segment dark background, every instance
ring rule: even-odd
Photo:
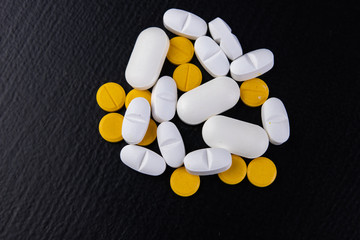
[[[360,118],[359,83],[359,54],[358,41],[355,37],[359,30],[358,9],[341,1],[254,1],[250,0],[228,1],[89,1],[24,1],[0,0],[0,239],[253,239],[360,239],[359,122]],[[125,142],[113,144],[104,141],[98,133],[98,123],[105,114],[96,103],[96,91],[104,82],[113,81],[120,83],[128,93],[131,89],[124,79],[125,68],[138,34],[148,26],[162,27],[162,14],[172,6],[193,12],[208,22],[219,16],[227,22],[238,37],[245,53],[263,47],[271,49],[275,56],[275,67],[260,78],[267,82],[271,97],[275,96],[283,100],[290,118],[291,134],[289,141],[280,146],[270,145],[265,155],[275,162],[279,174],[274,183],[266,188],[256,188],[247,179],[235,186],[226,185],[215,176],[202,177],[199,191],[193,197],[181,198],[172,192],[168,181],[173,170],[168,167],[165,173],[158,177],[142,175],[126,167],[119,159],[119,153]],[[173,121],[177,124],[184,138],[187,152],[206,146],[201,137],[201,125],[195,127],[184,124],[176,116]],[[240,101],[235,107],[223,114],[261,125],[260,108],[248,108]],[[175,67],[166,61],[161,75],[171,75]],[[201,68],[205,82],[212,78]],[[159,152],[156,141],[148,147]],[[192,62],[198,64],[195,56]]]

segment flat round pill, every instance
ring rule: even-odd
[[[118,142],[122,140],[123,139],[122,134],[122,129],[123,117],[121,114],[117,113],[110,113],[106,115],[100,120],[99,126],[99,130],[100,134],[106,141],[111,142]]]
[[[175,80],[178,89],[184,92],[188,91],[200,85],[202,81],[202,76],[201,71],[198,67],[193,64],[189,63],[185,63],[178,66],[175,70],[173,74],[173,79]]]
[[[104,84],[98,89],[96,96],[96,99],[99,106],[104,110],[109,112],[113,112],[118,110],[123,107],[125,100],[125,92],[123,88],[118,84],[113,82],[109,82]]]
[[[277,173],[276,167],[274,163],[269,159],[265,157],[261,157],[254,159],[249,163],[247,171],[247,176],[249,181],[254,185],[258,187],[265,187],[269,185],[275,180]]]
[[[141,97],[145,98],[149,103],[151,106],[151,92],[147,90],[143,90],[133,89],[127,95],[125,101],[125,107],[127,108],[130,103],[134,98]]]
[[[157,130],[157,126],[154,120],[152,119],[150,119],[149,125],[146,133],[143,139],[138,145],[142,146],[146,146],[151,144],[156,138],[157,134],[156,136]]]
[[[227,184],[234,185],[239,183],[244,179],[246,175],[247,167],[245,162],[241,157],[236,155],[232,155],[232,164],[230,168],[226,171],[218,174],[219,178],[225,183]]]
[[[267,99],[269,95],[269,89],[266,83],[262,80],[258,78],[256,78],[246,81],[243,82],[240,87],[240,96],[242,101],[248,106],[253,107],[257,107],[262,105]]]
[[[170,46],[167,55],[167,59],[172,63],[176,65],[179,65],[185,63],[190,62],[194,54],[194,49],[193,45],[190,40],[184,37],[175,37],[170,40]]]
[[[186,171],[185,167],[180,167],[173,172],[170,179],[170,185],[173,191],[178,195],[183,197],[187,197],[192,195],[195,194],[198,189],[200,185],[200,177],[189,173]]]

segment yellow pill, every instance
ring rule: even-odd
[[[154,120],[152,119],[150,119],[149,125],[146,133],[143,139],[138,145],[142,146],[146,146],[151,144],[155,140],[157,135],[156,136],[157,130],[157,126]]]
[[[188,91],[200,85],[202,81],[202,76],[201,72],[199,68],[193,64],[189,63],[185,63],[178,66],[175,70],[173,74],[173,79],[175,80],[178,89],[184,92]]]
[[[244,179],[246,175],[247,167],[245,162],[241,157],[236,155],[232,155],[232,164],[230,168],[226,171],[218,174],[219,178],[225,183],[227,184],[234,185],[239,183]]]
[[[254,159],[249,163],[247,171],[247,176],[249,181],[254,185],[260,187],[265,187],[271,184],[275,179],[277,174],[277,170],[275,164],[269,159],[265,157],[261,157]]]
[[[267,99],[269,95],[269,89],[266,83],[262,80],[258,78],[253,78],[255,79],[248,80],[243,82],[240,87],[240,96],[242,100],[247,106],[254,107],[261,106]]]
[[[200,185],[200,177],[196,175],[193,175],[189,173],[185,170],[185,167],[180,167],[173,172],[170,179],[170,185],[173,191],[178,195],[183,197],[187,197],[192,195],[196,193]]]
[[[175,37],[170,40],[170,46],[167,55],[167,59],[172,63],[176,65],[179,65],[185,63],[190,62],[194,54],[194,48],[192,42],[188,39],[184,37]]]
[[[125,100],[125,92],[123,88],[118,84],[113,82],[109,82],[104,84],[98,89],[96,96],[97,102],[100,107],[104,110],[109,112],[113,112],[118,110],[123,107]]]
[[[127,95],[125,101],[125,107],[127,108],[130,103],[134,98],[141,97],[145,98],[149,103],[151,106],[151,92],[147,90],[143,90],[133,89]]]
[[[99,124],[99,130],[100,134],[106,141],[111,142],[118,142],[122,140],[123,139],[122,134],[122,129],[123,117],[121,114],[117,113],[109,113],[102,118]]]

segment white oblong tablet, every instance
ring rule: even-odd
[[[174,116],[176,111],[177,95],[177,86],[175,81],[171,77],[167,76],[164,76],[159,79],[155,85],[152,90],[151,99],[151,103],[152,115],[155,121],[162,122],[171,120]]]
[[[210,118],[205,122],[202,129],[202,133],[203,139],[208,146],[218,148],[223,148],[236,155],[248,158],[256,158],[264,154],[268,147],[269,143],[269,139],[267,134],[264,129],[257,125],[235,119],[223,116],[218,115]]]
[[[159,147],[161,154],[165,161],[170,167],[175,168],[180,167],[183,163],[185,155],[185,148],[183,140],[179,131],[173,122],[163,122],[158,126],[157,131],[157,139]]]
[[[223,20],[220,18],[218,17],[208,23],[209,27],[209,30],[210,34],[214,40],[218,43],[220,43],[222,37],[229,33],[233,32],[232,31],[228,24]]]
[[[150,119],[150,104],[146,99],[141,97],[137,97],[131,101],[125,113],[122,126],[122,135],[125,141],[129,144],[137,144],[142,141],[147,131]]]
[[[161,156],[154,152],[150,150],[140,146],[134,145],[128,145],[123,147],[120,153],[120,158],[123,163],[129,167],[141,173],[149,175],[156,176],[161,175],[165,171],[166,167],[165,161]]]
[[[151,27],[142,31],[139,35],[137,39],[125,71],[125,77],[128,83],[134,88],[142,90],[148,89],[152,87],[155,83],[159,76],[169,48],[169,39],[165,32],[161,29],[156,27]]]
[[[219,114],[233,107],[238,101],[240,97],[240,92],[238,84],[232,79],[228,77],[218,77],[183,94],[179,99],[177,105],[177,112],[180,119],[184,122],[191,125],[195,125],[205,121],[210,117],[214,115]]]
[[[205,21],[196,15],[192,13],[188,12],[184,10],[172,8],[166,11],[163,16],[163,21],[165,28],[171,32],[180,36],[186,37],[190,39],[195,40],[200,37],[205,35],[207,31],[207,25]]]
[[[214,40],[207,36],[202,36],[196,40],[194,45],[195,53],[199,61],[204,68],[208,73],[214,77],[225,76],[229,72],[229,68],[230,64],[225,54],[220,47]]]
[[[232,161],[230,152],[224,149],[220,148],[205,148],[207,149],[202,149],[191,152],[186,155],[184,159],[184,164],[186,169],[190,174],[203,176],[217,174],[223,172],[227,170],[231,167]]]
[[[286,109],[282,101],[278,98],[272,97],[265,101],[266,102],[262,105],[261,112],[262,123],[264,128],[268,134],[271,143],[275,145],[279,145],[287,141],[290,135],[290,128],[289,121]]]
[[[230,68],[231,75],[233,79],[239,81],[243,81],[251,79],[259,76],[267,72],[273,67],[274,63],[274,55],[270,50],[266,49],[258,49],[241,56],[231,63]]]

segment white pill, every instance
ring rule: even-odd
[[[214,77],[225,76],[229,71],[230,64],[225,54],[217,43],[211,38],[207,36],[202,36],[196,40],[194,45],[195,53],[199,61],[204,68],[208,73]]]
[[[176,168],[180,167],[183,163],[185,155],[185,148],[183,140],[179,131],[174,123],[170,122],[163,122],[158,126],[157,131],[157,139],[160,151],[166,163],[171,167]]]
[[[164,76],[159,79],[155,85],[152,90],[151,99],[151,103],[152,115],[154,119],[158,122],[162,122],[171,120],[174,116],[176,111],[177,95],[177,86],[175,81],[171,77],[167,76]]]
[[[271,143],[275,145],[279,145],[287,141],[290,135],[290,128],[289,121],[286,109],[284,105],[280,99],[274,97],[269,99],[262,105],[261,112],[262,123],[264,128],[268,134]]]
[[[156,176],[161,175],[165,171],[166,167],[165,161],[161,156],[154,152],[150,150],[140,146],[134,145],[128,145],[123,147],[120,153],[120,158],[124,164],[133,169],[141,173],[149,175]]]
[[[195,40],[200,37],[205,35],[207,31],[207,25],[205,21],[196,15],[186,11],[178,9],[173,8],[168,10],[164,13],[163,20],[164,25],[166,29],[173,33],[190,39]]]
[[[142,31],[139,35],[137,39],[129,60],[128,64],[125,71],[125,77],[128,83],[134,88],[142,90],[148,89],[152,87],[158,79],[164,62],[169,48],[169,39],[165,32],[161,29],[156,27],[151,27]]]
[[[233,107],[238,101],[240,97],[240,92],[238,84],[232,79],[228,77],[218,77],[183,94],[179,99],[177,105],[177,112],[180,119],[184,122],[191,125],[195,125],[205,121],[210,117],[214,115],[219,114]]]
[[[228,24],[220,18],[218,17],[208,23],[209,27],[209,30],[210,34],[214,40],[218,43],[220,43],[221,38],[225,35],[232,32],[232,31]]]
[[[214,116],[208,119],[204,124],[202,129],[202,133],[203,139],[208,146],[218,148],[223,148],[234,154],[244,157],[249,158],[256,158],[264,154],[267,149],[269,144],[269,140],[267,134],[264,129],[257,125],[235,119],[218,115],[220,116]]]
[[[185,156],[184,163],[186,170],[190,173],[194,175],[198,175],[203,176],[217,174],[223,172],[227,170],[231,167],[232,161],[231,154],[227,150],[220,148],[205,148],[207,149],[202,149],[191,152]]]
[[[150,104],[146,99],[141,97],[137,97],[131,101],[125,113],[122,125],[122,135],[125,141],[129,144],[136,144],[142,141],[147,131],[150,119]]]
[[[231,63],[230,70],[232,78],[238,81],[243,81],[251,79],[263,74],[270,70],[274,64],[274,55],[270,50],[266,49],[258,49],[243,55]]]

